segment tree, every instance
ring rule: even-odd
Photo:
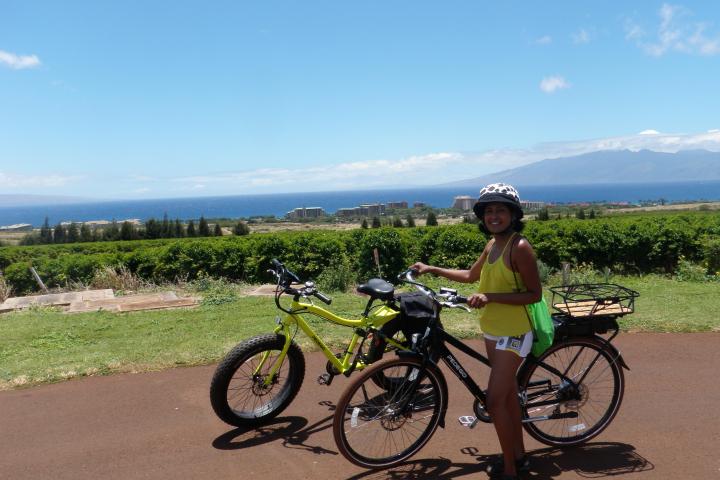
[[[120,232],[119,228],[115,219],[114,218],[112,222],[103,232],[103,239],[110,241],[114,241],[119,239]]]
[[[434,212],[430,211],[427,216],[426,223],[427,226],[436,226],[438,225],[437,218]]]
[[[193,220],[190,220],[187,226],[186,233],[188,237],[196,237],[197,235],[194,222]]]
[[[380,228],[381,226],[381,222],[379,217],[375,216],[372,219],[372,228]]]
[[[160,234],[161,238],[169,238],[173,236],[171,225],[168,218],[167,212],[165,212],[163,216],[163,218],[161,226],[161,230]]]
[[[46,216],[43,224],[40,230],[40,243],[47,244],[53,243],[53,235],[52,230],[49,225],[49,220],[47,216]]]
[[[216,236],[222,236],[223,234],[222,229],[218,223],[216,223],[214,227],[214,230],[213,235]]]
[[[67,241],[70,243],[75,243],[79,241],[80,239],[80,233],[77,224],[73,222],[69,226],[67,230]]]
[[[124,221],[121,226],[120,231],[120,240],[132,240],[136,239],[137,235],[134,225],[128,221]]]
[[[53,229],[53,243],[64,243],[67,241],[66,236],[66,231],[64,227],[60,222]]]
[[[175,222],[174,223],[174,237],[179,238],[181,238],[185,236],[185,231],[182,224],[180,220],[176,218]]]
[[[392,226],[396,228],[400,228],[404,227],[404,225],[402,221],[399,217],[395,216],[394,216],[392,220]]]
[[[364,229],[368,229],[368,225],[366,217],[365,219],[364,217],[361,224],[361,228]]]
[[[538,213],[536,218],[540,221],[548,221],[550,218],[549,209],[546,207],[541,210]]]
[[[233,229],[233,234],[238,236],[247,235],[251,232],[248,226],[245,222],[241,221],[239,221],[235,226]]]
[[[580,208],[576,213],[576,218],[579,219],[583,220],[586,219],[586,215],[585,214],[584,209]]]
[[[596,214],[594,209],[591,209],[588,216],[589,219],[594,219],[596,218]]]
[[[406,217],[406,222],[408,227],[416,227],[414,219],[409,213]]]
[[[145,224],[145,239],[156,239],[161,238],[162,232],[162,226],[155,218],[150,218]]]
[[[198,235],[202,237],[206,237],[210,236],[210,231],[208,223],[204,217],[205,216],[201,216],[199,220]]]
[[[88,225],[83,223],[80,228],[80,242],[91,242],[95,240],[94,236],[94,232],[92,231]]]

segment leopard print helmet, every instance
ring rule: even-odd
[[[486,205],[490,203],[504,203],[509,205],[515,212],[518,220],[523,217],[523,212],[518,191],[511,185],[503,183],[495,183],[486,186],[480,190],[479,198],[473,207],[473,210],[477,217],[482,219]]]

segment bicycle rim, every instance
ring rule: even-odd
[[[622,369],[610,350],[606,349],[602,343],[592,337],[584,339],[572,339],[552,347],[540,358],[543,362],[557,369],[575,382],[580,382],[576,388],[570,386],[541,365],[533,365],[521,381],[521,387],[525,393],[525,403],[523,407],[524,418],[549,416],[550,420],[543,420],[523,424],[526,430],[532,437],[545,444],[553,446],[570,446],[586,442],[600,433],[610,424],[619,409],[624,393],[624,377]],[[547,405],[537,405],[541,402],[547,402]]]
[[[340,452],[354,464],[367,468],[388,468],[398,465],[421,449],[432,435],[437,427],[446,403],[447,392],[442,374],[435,368],[422,369],[416,360],[394,359],[373,367],[366,371],[351,384],[339,400],[333,423],[335,439]],[[380,373],[386,378],[401,379],[384,388],[375,380]],[[419,382],[414,382],[419,376]]]

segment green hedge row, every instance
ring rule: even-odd
[[[454,268],[467,268],[475,261],[487,242],[475,225],[463,224],[451,226],[403,228],[358,229],[350,231],[287,232],[217,238],[109,242],[19,247],[0,247],[0,269],[16,294],[37,289],[29,270],[32,264],[48,286],[62,286],[72,281],[89,282],[97,269],[106,266],[125,266],[140,277],[154,281],[192,280],[204,275],[253,282],[269,281],[266,271],[271,258],[279,258],[303,278],[317,278],[325,269],[349,264],[360,280],[378,275],[372,252],[378,248],[383,276],[390,279],[413,262],[418,261]],[[524,233],[534,246],[539,259],[547,265],[557,268],[564,262],[591,264],[597,268],[607,267],[630,272],[673,272],[681,258],[705,262],[709,269],[720,267],[720,213],[635,217],[612,217],[594,220],[567,219],[551,221],[528,221]]]

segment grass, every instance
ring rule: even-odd
[[[193,309],[168,310],[122,313],[97,312],[69,315],[46,307],[0,315],[0,324],[3,334],[0,340],[0,390],[63,380],[80,376],[156,370],[179,366],[209,364],[218,360],[237,343],[251,336],[272,331],[277,313],[272,297],[239,296],[228,294],[227,285],[219,289],[211,285],[208,301]],[[720,304],[720,285],[716,282],[681,282],[658,276],[651,275],[642,277],[618,277],[609,279],[641,292],[636,304],[636,313],[622,318],[621,323],[624,330],[662,332],[697,332],[720,331],[720,318],[716,313]],[[478,336],[477,313],[468,314],[460,310],[445,310],[443,314],[444,324],[449,331],[463,338]],[[363,310],[366,299],[351,293],[333,294],[332,312],[355,319]],[[309,316],[309,321],[327,343],[339,349],[351,334],[350,330]],[[441,284],[457,288],[462,293],[472,292],[468,285],[453,285],[438,279],[425,278],[433,288]],[[315,346],[300,332],[296,338],[304,350],[312,350]],[[549,284],[558,284],[557,278],[551,278]]]

